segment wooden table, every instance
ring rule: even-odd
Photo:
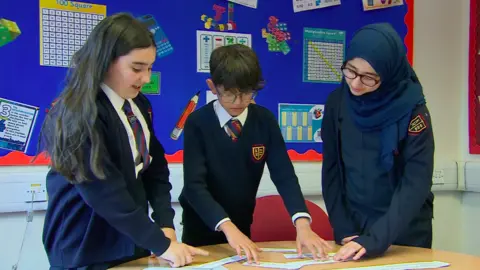
[[[306,266],[301,269],[335,269],[392,264],[428,261],[440,261],[450,263],[450,267],[445,268],[445,270],[456,269],[460,269],[464,270],[471,269],[480,269],[480,257],[473,256],[451,252],[410,247],[392,246],[382,257],[371,259],[365,259],[355,262],[347,262],[330,264]],[[194,261],[194,265],[209,262],[236,255],[235,253],[227,244],[204,247],[211,253],[208,257],[197,256]],[[159,263],[156,258],[143,258],[111,269],[122,270],[142,270],[147,267],[159,266],[164,267],[168,267],[167,263]],[[290,262],[293,260],[284,258],[283,253],[263,252],[260,255],[260,261],[265,262]],[[257,243],[258,247],[273,248],[295,248],[295,242],[268,242],[264,243]],[[240,262],[229,264],[223,266],[229,269],[250,269],[248,270],[259,269],[267,270],[270,268],[264,268],[244,266]]]

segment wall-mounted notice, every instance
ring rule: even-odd
[[[34,124],[37,117],[39,108],[37,107],[28,105],[5,99],[0,98],[0,148],[17,151],[26,152]]]
[[[226,32],[204,31],[199,30],[197,33],[197,72],[201,72],[208,73],[210,70],[209,65],[210,55],[214,49],[222,46],[236,44],[241,44],[252,47],[251,34],[233,33]]]
[[[366,11],[378,9],[387,8],[395,6],[399,6],[404,4],[403,0],[363,0],[363,7],[364,11]]]
[[[291,104],[279,103],[279,123],[285,142],[296,143],[315,143],[322,142],[321,137],[321,128],[324,112],[324,105],[306,104]]]
[[[293,0],[293,6],[294,12],[298,12],[310,10],[323,8],[332,6],[339,5],[341,4],[341,0]]]

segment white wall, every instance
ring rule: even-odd
[[[417,0],[415,4],[415,47],[414,66],[424,87],[433,122],[436,144],[435,168],[447,168],[454,160],[480,160],[480,156],[472,156],[468,154],[467,98],[468,62],[467,56],[468,46],[469,0]],[[480,236],[475,228],[480,224],[480,193],[468,193],[457,191],[436,191],[434,229],[434,248],[480,255]],[[10,214],[0,214],[0,242],[3,246],[0,253],[0,269],[10,269],[17,259],[25,227],[25,213],[12,213]],[[48,269],[48,265],[41,242],[41,234],[43,226],[43,213],[37,213],[28,229],[19,269]],[[314,187],[320,183],[320,164],[295,164],[303,186]],[[15,177],[11,174],[5,174],[13,168],[0,168],[0,183],[2,179]],[[325,208],[321,196],[310,195],[306,197]],[[263,183],[264,190],[262,194],[271,193],[271,185]],[[176,219],[178,225],[181,209],[175,204],[177,212]],[[33,169],[29,168],[15,168],[19,173]],[[175,174],[171,181],[181,181],[179,174]]]

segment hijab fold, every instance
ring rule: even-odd
[[[406,50],[400,37],[390,24],[384,23],[363,26],[353,37],[347,49],[346,56],[346,62],[356,58],[362,58],[370,64],[380,77],[381,83],[377,90],[360,96],[354,96],[350,91],[348,84],[343,79],[341,84],[349,111],[354,123],[362,132],[381,131],[381,162],[388,171],[393,167],[393,156],[398,147],[398,143],[406,137],[411,115],[415,107],[426,102],[424,96],[422,87],[406,56]]]

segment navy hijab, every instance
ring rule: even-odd
[[[370,64],[380,77],[381,85],[376,91],[359,96],[352,95],[346,81],[342,80],[342,86],[351,118],[356,126],[363,132],[380,131],[381,141],[381,162],[388,171],[393,167],[393,156],[398,147],[398,143],[406,137],[412,112],[416,106],[425,103],[422,87],[406,56],[406,50],[400,37],[390,24],[384,23],[372,24],[362,27],[353,37],[347,49],[346,56],[346,62],[355,58],[362,58]]]

